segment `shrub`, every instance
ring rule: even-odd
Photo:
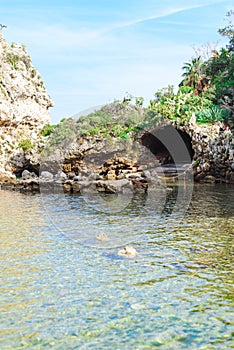
[[[19,56],[13,53],[9,52],[6,53],[7,62],[9,62],[15,70],[16,68],[17,70],[17,64],[19,61]]]
[[[123,139],[129,139],[131,135],[127,135],[132,131],[135,131],[139,123],[142,122],[144,117],[142,111],[143,111],[141,107],[132,105],[128,103],[123,103],[119,101],[115,101],[112,103],[104,106],[99,110],[86,116],[81,116],[77,121],[78,133],[81,135],[87,135],[107,137],[109,136],[114,137],[119,137]]]
[[[42,136],[47,136],[51,135],[51,134],[54,130],[56,127],[56,125],[54,125],[46,124],[42,129],[39,134]]]
[[[182,123],[189,120],[193,112],[201,111],[205,108],[209,108],[212,104],[210,100],[205,97],[195,95],[192,88],[185,86],[181,86],[177,92],[178,93],[174,93],[172,85],[160,90],[155,93],[155,100],[150,101],[150,106],[149,104],[148,110],[155,113],[155,116],[160,116],[166,119],[173,120],[178,119]]]
[[[201,110],[196,112],[196,118],[197,122],[202,123],[212,122],[221,121],[227,120],[231,118],[231,113],[229,110],[220,108],[220,107],[216,105],[212,105],[210,108]]]
[[[22,148],[24,152],[30,152],[34,146],[34,145],[30,139],[24,139],[20,141],[18,145],[18,149]]]
[[[65,119],[65,118],[61,120],[59,124],[55,126],[49,126],[53,128],[53,129],[51,133],[51,136],[48,141],[48,147],[57,147],[61,148],[61,149],[65,147],[69,144],[76,139],[78,133],[77,130],[77,123],[75,119],[69,118]]]

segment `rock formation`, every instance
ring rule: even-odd
[[[125,257],[130,258],[136,257],[138,254],[138,253],[135,248],[134,248],[131,246],[127,246],[125,247],[121,250],[118,251],[118,255],[121,256]]]
[[[24,162],[24,153],[21,147],[28,148],[38,141],[38,134],[45,124],[50,123],[49,114],[49,108],[53,104],[47,92],[44,84],[38,72],[33,66],[30,58],[26,51],[24,45],[14,44],[8,45],[0,33],[0,181],[2,182],[8,178],[14,179],[13,173],[15,165],[11,163],[11,159],[17,157],[19,162]]]
[[[193,170],[195,181],[202,182],[228,182],[234,183],[234,137],[233,130],[229,126],[222,122],[218,122],[212,125],[201,125],[191,122],[184,125],[185,126],[176,125],[177,130],[185,132],[185,133],[190,136],[192,148],[194,152],[192,160],[193,162]]]

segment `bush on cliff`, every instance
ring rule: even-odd
[[[34,145],[30,139],[23,139],[18,143],[18,147],[17,147],[18,149],[22,148],[24,152],[25,152],[29,153],[32,149],[34,146]]]
[[[87,116],[83,116],[78,119],[77,122],[78,131],[79,135],[93,135],[105,137],[109,136],[114,137],[119,137],[123,139],[127,139],[130,137],[130,133],[135,130],[140,122],[144,120],[144,110],[139,104],[137,99],[135,105],[128,100],[123,102],[121,101],[115,101],[112,103],[104,106],[99,110],[92,113]]]
[[[48,147],[53,148],[59,147],[60,148],[66,147],[66,146],[77,138],[77,121],[72,118],[63,118],[58,125],[54,126],[53,127],[53,132],[51,132],[48,142]]]
[[[42,136],[46,136],[44,137],[51,135],[54,130],[56,127],[56,125],[46,124],[42,129],[39,134]]]
[[[163,118],[171,120],[178,120],[181,124],[190,119],[193,113],[207,109],[211,107],[212,103],[208,98],[201,96],[196,95],[194,92],[194,88],[186,86],[181,86],[175,94],[173,86],[169,86],[157,91],[155,94],[155,99],[150,101],[150,104],[148,108],[150,110],[154,113],[155,116],[160,116]]]

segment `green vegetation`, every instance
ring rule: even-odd
[[[214,102],[220,105],[223,105],[224,107],[233,111],[234,97],[234,24],[233,26],[234,10],[227,13],[228,25],[224,28],[219,30],[219,33],[223,36],[228,38],[229,42],[226,48],[222,48],[219,52],[215,51],[213,56],[208,61],[206,65],[206,73],[210,80],[210,86],[214,88],[215,94]]]
[[[19,143],[18,145],[18,149],[22,148],[24,152],[28,152],[28,153],[33,149],[34,145],[30,139],[22,139]]]
[[[182,68],[184,72],[182,75],[183,79],[179,85],[178,91],[174,94],[173,87],[170,86],[156,92],[154,100],[150,102],[150,109],[156,114],[161,114],[164,118],[171,119],[175,119],[182,123],[189,120],[194,112],[198,122],[202,123],[229,120],[233,120],[234,110],[234,46],[233,11],[227,12],[228,24],[225,28],[219,30],[220,34],[228,38],[229,42],[226,48],[221,48],[220,51],[212,50],[209,58],[205,59],[200,55],[196,57],[192,58],[191,62],[186,62]]]
[[[51,135],[51,134],[54,130],[56,127],[56,125],[46,124],[42,129],[39,134],[42,136],[46,136],[44,137]]]
[[[143,119],[143,110],[137,100],[137,105],[130,104],[131,100],[126,101],[126,98],[122,101],[115,101],[112,103],[103,107],[99,110],[87,116],[80,117],[77,121],[78,134],[83,135],[88,135],[92,136],[94,135],[107,137],[108,136],[119,137],[123,139],[128,139],[131,132],[135,130],[138,125]]]
[[[80,117],[79,119],[67,118],[62,119],[58,125],[45,125],[40,134],[44,136],[49,136],[47,149],[51,152],[57,148],[65,148],[72,142],[81,136],[94,136],[104,138],[118,137],[124,140],[130,139],[130,135],[136,130],[139,124],[144,118],[143,108],[138,105],[134,105],[130,104],[130,101],[125,102],[116,101],[103,107],[99,110],[86,116]]]
[[[71,142],[76,140],[78,132],[77,129],[77,122],[76,120],[72,118],[67,118],[69,119],[63,118],[58,125],[45,125],[43,129],[41,130],[40,134],[44,136],[49,136],[46,148],[43,151],[42,157],[46,158],[47,157],[51,155],[57,149],[67,149],[69,145]]]
[[[18,63],[20,59],[19,56],[11,52],[7,52],[6,55],[7,62],[9,62],[15,70],[16,68],[17,70],[17,63]]]
[[[196,112],[197,122],[204,123],[211,122],[228,120],[231,119],[231,113],[229,110],[221,108],[219,106],[212,104],[210,108],[201,110]]]
[[[18,64],[20,61],[23,62],[27,70],[30,68],[31,62],[31,58],[26,54],[19,56],[19,55],[12,52],[7,52],[6,55],[6,62],[10,63],[12,65],[13,69],[17,70],[18,68]],[[10,47],[14,48],[15,44],[11,44],[14,45]]]
[[[187,63],[183,66],[184,72],[183,76],[184,78],[180,85],[181,86],[188,86],[194,88],[194,94],[203,98],[204,97],[208,98],[212,103],[209,110],[205,109],[203,112],[197,111],[198,121],[214,121],[230,119],[233,120],[234,108],[234,28],[233,23],[234,11],[229,11],[227,14],[228,23],[226,27],[218,31],[222,36],[226,37],[229,41],[225,48],[222,48],[218,51],[212,50],[210,57],[205,60],[200,56],[193,58],[191,62]]]
[[[155,99],[151,101],[149,107],[152,112],[157,116],[159,115],[163,118],[173,120],[178,120],[181,124],[190,119],[193,113],[195,113],[211,107],[212,103],[210,100],[205,97],[199,96],[194,93],[194,88],[187,86],[181,86],[175,94],[174,90],[172,85],[168,87],[158,91],[155,94]]]

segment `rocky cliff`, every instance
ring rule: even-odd
[[[0,180],[3,181],[5,177],[10,177],[14,170],[10,160],[17,154],[23,156],[22,146],[31,144],[38,139],[38,132],[42,129],[44,125],[50,122],[49,115],[49,108],[53,105],[44,84],[38,72],[32,64],[30,56],[28,55],[24,45],[13,43],[10,47],[3,38],[0,31]]]

